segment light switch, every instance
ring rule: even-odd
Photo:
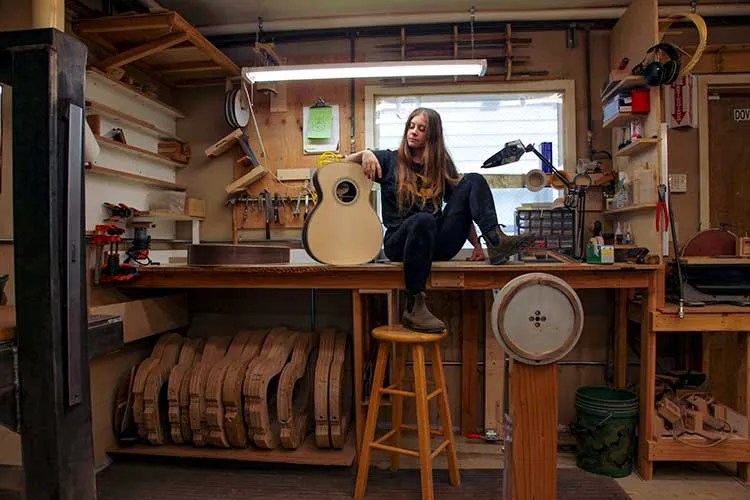
[[[670,174],[669,179],[670,189],[672,193],[685,193],[687,190],[687,174]]]

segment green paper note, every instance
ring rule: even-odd
[[[329,106],[324,107],[310,108],[309,111],[307,131],[307,139],[327,139],[331,137],[333,117],[333,108]]]

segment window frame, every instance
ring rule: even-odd
[[[547,92],[560,92],[562,96],[562,142],[564,146],[563,159],[563,166],[565,170],[575,171],[577,153],[576,148],[577,139],[576,128],[575,80],[544,80],[523,82],[454,84],[432,85],[402,85],[396,86],[366,85],[364,89],[365,97],[365,148],[374,148],[375,126],[375,102],[377,97],[387,97],[405,95],[433,95],[444,94],[448,95],[494,93]],[[503,144],[498,144],[498,150],[502,148]]]

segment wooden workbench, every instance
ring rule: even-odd
[[[354,394],[355,398],[355,417],[356,445],[360,444],[363,427],[365,407],[363,389],[363,348],[366,337],[363,301],[367,293],[404,288],[402,264],[387,263],[337,267],[317,264],[251,265],[238,266],[204,267],[180,265],[168,265],[141,268],[139,275],[123,286],[141,288],[250,288],[293,289],[350,289],[353,295]],[[478,262],[450,261],[434,263],[428,284],[429,289],[464,290],[464,305],[481,304],[476,292],[500,288],[513,278],[529,272],[550,273],[563,279],[576,289],[619,289],[618,296],[625,297],[628,290],[643,289],[650,312],[663,304],[664,265],[638,265],[630,264],[596,265],[573,263],[531,263],[494,266]],[[475,432],[476,416],[472,413],[480,394],[474,390],[464,390],[462,394],[462,432]],[[477,349],[464,349],[462,363],[462,386],[474,387],[478,372]],[[478,321],[477,308],[465,307],[463,320],[465,324]],[[645,349],[647,362],[642,368],[642,377],[648,378],[644,368],[655,364],[655,351]],[[476,328],[465,328],[469,336],[461,340],[464,346],[476,342]],[[624,353],[616,352],[616,364],[626,359]],[[645,330],[641,338],[648,339],[653,335]],[[624,373],[624,367],[616,366],[616,371]],[[643,322],[644,328],[650,328],[649,322]],[[485,328],[488,336],[492,336],[490,328]],[[490,385],[497,388],[497,380]],[[653,401],[653,390],[648,395]],[[491,406],[493,402],[487,401],[486,406]],[[486,377],[490,370],[485,370]]]
[[[641,330],[649,335],[645,342],[649,355],[645,365],[647,378],[643,379],[644,363],[641,368],[642,384],[648,392],[642,400],[651,403],[642,405],[639,439],[639,473],[645,479],[652,478],[653,461],[699,461],[736,462],[739,476],[746,481],[750,480],[750,439],[747,435],[747,423],[743,432],[713,447],[706,447],[704,439],[697,438],[693,446],[668,438],[657,438],[653,436],[655,367],[656,336],[664,333],[697,332],[705,335],[715,333],[738,332],[737,349],[740,369],[737,375],[737,401],[727,403],[746,417],[750,414],[750,333],[750,308],[728,305],[709,305],[702,307],[685,307],[683,319],[679,318],[677,305],[666,305],[648,313],[650,326]],[[708,372],[705,357],[708,353],[704,353],[704,371]]]

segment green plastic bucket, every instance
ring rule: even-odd
[[[612,477],[623,477],[629,475],[632,470],[635,445],[638,410],[638,396],[629,391],[604,387],[579,387],[576,392],[575,404],[576,412],[576,421],[571,426],[571,430],[575,436],[577,445],[576,460],[577,466],[589,472]]]

